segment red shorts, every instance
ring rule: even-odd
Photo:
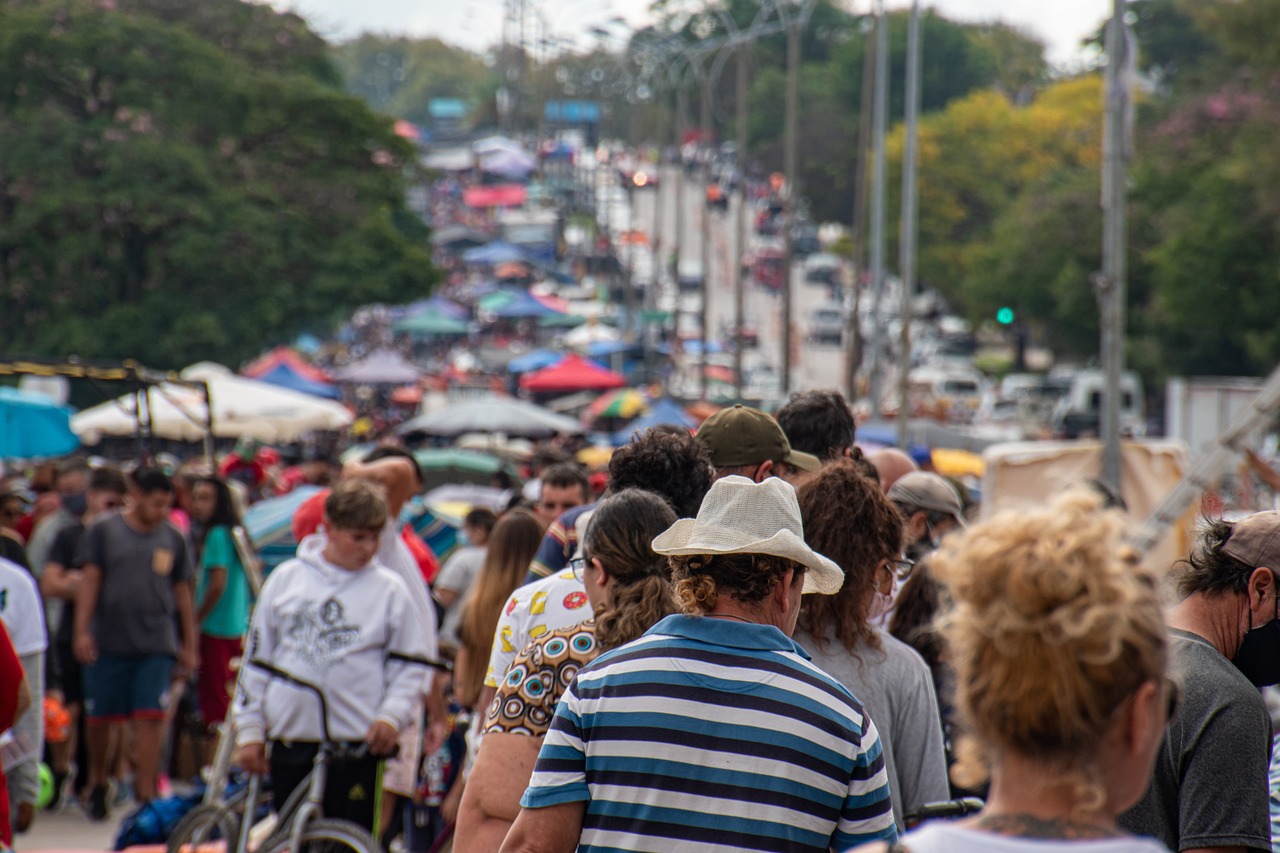
[[[201,634],[199,638],[200,670],[198,681],[198,696],[200,708],[205,724],[211,726],[224,721],[229,708],[231,695],[235,686],[231,665],[232,660],[243,655],[243,643],[241,638],[222,638]]]

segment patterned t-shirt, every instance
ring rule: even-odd
[[[496,688],[500,685],[517,655],[531,642],[554,631],[579,624],[592,616],[592,610],[581,581],[577,580],[571,570],[565,569],[550,577],[519,588],[510,596],[500,615],[495,631],[485,685]]]
[[[531,643],[513,662],[486,714],[485,733],[500,732],[544,736],[549,728],[557,704],[581,668],[595,658],[599,651],[594,632],[595,623],[593,619],[578,625],[555,631]]]

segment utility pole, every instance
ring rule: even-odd
[[[677,155],[675,175],[675,211],[674,215],[675,229],[672,247],[675,268],[671,274],[677,285],[677,294],[676,317],[679,312],[679,282],[681,250],[685,225],[684,173],[683,150],[685,103],[686,97],[682,79],[676,77],[676,99],[675,132]]]
[[[747,204],[745,170],[747,141],[748,93],[748,67],[750,43],[744,39],[738,47],[736,63],[736,116],[735,123],[738,190],[736,217],[736,251],[729,254],[732,267],[731,271],[734,291],[735,341],[734,369],[735,375],[735,395],[740,401],[743,397],[744,295],[745,286],[742,267],[742,257],[745,250],[747,235]]]
[[[787,67],[784,154],[785,191],[784,204],[785,256],[782,290],[782,321],[783,327],[781,383],[781,392],[784,397],[789,396],[791,388],[792,356],[792,284],[795,261],[794,232],[796,221],[797,180],[798,90],[800,55],[800,16],[794,9],[787,20]]]
[[[881,413],[881,367],[884,332],[881,321],[881,312],[885,283],[885,185],[886,181],[885,144],[888,98],[888,23],[883,0],[877,0],[877,48],[875,86],[875,106],[873,134],[875,153],[875,169],[872,182],[871,247],[871,263],[873,282],[872,326],[874,332],[871,355],[869,388],[872,416],[878,418]]]
[[[855,163],[853,215],[851,224],[853,244],[852,260],[853,274],[853,302],[846,329],[847,357],[847,398],[852,402],[858,398],[857,375],[861,366],[862,344],[861,321],[862,276],[866,252],[866,223],[868,160],[873,109],[873,84],[876,54],[871,37],[878,26],[877,18],[868,15],[869,24],[864,29],[865,42],[857,144],[857,155]]]
[[[1121,478],[1120,417],[1122,399],[1121,384],[1125,358],[1126,300],[1126,177],[1127,142],[1126,129],[1130,106],[1129,80],[1124,68],[1129,62],[1124,20],[1126,0],[1113,0],[1113,13],[1106,35],[1105,121],[1104,125],[1102,198],[1104,211],[1103,268],[1097,286],[1101,325],[1100,349],[1106,380],[1102,403],[1101,435],[1103,444],[1102,479],[1119,492]]]
[[[897,445],[906,449],[909,411],[908,401],[911,346],[912,303],[916,281],[917,197],[917,149],[918,117],[920,106],[921,40],[919,10],[919,0],[912,0],[908,36],[908,49],[906,75],[905,133],[903,162],[902,197],[899,250],[899,272],[901,280],[901,332],[898,371],[899,411],[897,422]]]
[[[711,159],[709,155],[702,162],[700,192],[698,208],[701,212],[701,255],[702,273],[699,323],[702,341],[699,384],[701,400],[706,400],[708,393],[707,365],[710,345],[709,314],[711,244],[710,210],[706,202],[706,192],[710,179]],[[711,99],[710,82],[706,69],[699,58],[697,69],[701,92],[700,105],[700,136],[699,150],[711,143]]]

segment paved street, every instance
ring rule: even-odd
[[[678,182],[683,209],[680,224],[680,268],[691,269],[702,267],[703,217],[709,215],[710,245],[708,286],[710,330],[713,337],[720,328],[730,327],[736,322],[731,267],[741,256],[737,239],[737,197],[733,197],[727,211],[709,210],[703,202],[704,190],[696,176],[677,180],[677,168],[669,165],[662,170],[659,188],[632,191],[632,227],[652,233],[656,204],[659,208],[658,229],[661,256],[665,261],[675,243],[677,224],[675,205]],[[792,390],[820,387],[843,387],[845,380],[844,352],[839,346],[809,344],[805,340],[810,312],[828,299],[825,287],[805,284],[800,262],[793,272],[793,342]],[[781,369],[783,297],[758,286],[748,278],[745,283],[744,314],[747,325],[756,325],[760,334],[760,349],[748,353],[745,360],[748,370],[762,363],[773,368],[775,374]],[[697,300],[695,295],[677,296],[677,305],[696,311]],[[756,242],[752,220],[755,211],[748,210],[747,237],[749,247]]]
[[[55,813],[41,813],[30,832],[15,837],[15,849],[21,853],[36,853],[40,851],[103,851],[112,850],[119,819],[125,815],[125,809],[118,809],[113,815],[113,819],[103,823],[93,823],[87,820],[78,808],[70,807]]]

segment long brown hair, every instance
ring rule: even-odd
[[[903,519],[899,512],[878,487],[864,477],[854,461],[847,460],[826,465],[803,483],[797,492],[806,542],[812,549],[836,562],[845,573],[845,582],[835,595],[810,595],[803,598],[798,626],[820,645],[825,644],[829,627],[834,626],[836,638],[851,652],[860,644],[879,650],[881,644],[877,633],[867,620],[874,589],[875,574],[882,561],[899,558],[903,542]]]
[[[515,509],[498,520],[488,541],[484,563],[465,601],[465,607],[459,628],[459,643],[467,649],[469,664],[455,672],[455,692],[467,705],[479,695],[491,652],[493,637],[502,608],[509,597],[521,584],[542,540],[542,526],[533,514],[523,509]]]
[[[668,580],[666,559],[652,551],[652,540],[676,522],[676,515],[666,501],[656,494],[638,489],[627,489],[600,502],[592,514],[583,538],[583,557],[598,560],[615,583],[610,603],[595,612],[595,636],[602,650],[612,649],[638,638],[654,624],[675,611]]]

